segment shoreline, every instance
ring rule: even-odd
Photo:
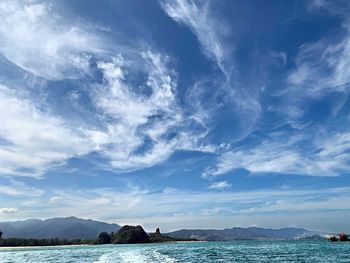
[[[221,242],[226,242],[249,241],[288,241],[320,241],[324,242],[325,241],[329,242],[328,241],[327,239],[317,240],[312,240],[292,239],[238,239],[234,240],[212,241],[203,240],[193,241],[179,241],[157,242],[145,243],[123,244],[83,244],[61,245],[54,245],[32,246],[0,246],[0,253],[2,251],[1,250],[12,249],[32,249],[47,248],[68,247],[80,247],[97,246],[116,245],[114,246],[123,245],[149,245],[160,244],[158,245],[165,244],[172,244],[193,243],[200,243]],[[344,243],[342,242],[337,242],[340,243]]]
[[[95,244],[73,244],[71,245],[51,245],[35,246],[0,246],[0,250],[5,249],[9,249],[9,248],[13,249],[16,248],[20,249],[29,248],[48,248],[53,247],[51,248],[62,247],[76,247],[87,246],[91,246]]]

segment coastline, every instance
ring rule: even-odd
[[[92,246],[95,244],[74,244],[70,245],[52,245],[34,246],[0,246],[0,252],[3,249],[24,249],[31,248],[29,249],[42,248],[49,248],[66,247],[77,247],[88,246]]]

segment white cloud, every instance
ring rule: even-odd
[[[233,32],[230,31],[230,25],[224,21],[224,17],[219,15],[217,11],[217,3],[213,1],[180,0],[172,1],[163,0],[161,5],[165,12],[177,23],[186,25],[193,33],[197,38],[202,48],[203,53],[215,62],[225,77],[224,78],[220,75],[201,77],[186,93],[189,103],[189,108],[193,110],[192,116],[200,122],[204,123],[203,127],[209,128],[204,124],[219,118],[222,116],[214,116],[219,112],[221,108],[225,108],[225,113],[228,117],[230,122],[235,123],[235,132],[231,134],[230,143],[241,140],[248,136],[255,128],[256,123],[260,116],[262,110],[259,100],[259,92],[252,87],[243,86],[239,85],[236,78],[238,71],[234,71],[235,67],[235,59],[233,55],[234,45],[229,37]]]
[[[194,134],[187,128],[188,122],[193,120],[185,120],[176,98],[176,82],[174,74],[167,66],[167,57],[148,51],[141,54],[146,69],[147,79],[145,84],[141,84],[141,89],[148,89],[144,92],[129,82],[128,67],[122,55],[115,57],[112,62],[99,62],[98,67],[103,72],[104,84],[97,86],[94,98],[96,105],[108,119],[107,130],[103,132],[94,132],[92,138],[109,146],[100,150],[108,157],[115,168],[122,170],[133,170],[151,166],[167,159],[177,149],[204,151],[214,151],[215,147],[199,144],[200,138],[204,137],[207,133],[200,133]],[[174,134],[168,139],[170,133]]]
[[[8,0],[0,2],[0,52],[10,61],[19,67],[34,74],[35,75],[50,79],[60,79],[75,78],[89,71],[90,57],[89,53],[100,53],[103,47],[103,42],[94,35],[87,31],[82,24],[68,23],[54,11],[50,2],[18,0],[20,1],[9,1]]]
[[[59,203],[63,200],[64,200],[62,196],[54,196],[50,198],[49,201],[50,203],[55,204],[55,203]]]
[[[287,114],[289,123],[298,129],[298,120],[306,114],[308,108],[304,106],[308,104],[310,100],[319,100],[332,93],[339,93],[343,95],[343,99],[333,103],[333,115],[336,115],[344,106],[349,95],[350,89],[350,22],[348,18],[348,13],[350,5],[346,2],[322,1],[312,1],[310,5],[310,11],[314,13],[323,10],[327,10],[330,14],[342,18],[342,25],[338,30],[336,35],[327,36],[315,42],[301,45],[295,59],[295,67],[288,72],[286,80],[286,88],[281,91],[281,94],[285,100],[286,105],[276,111],[281,111]]]
[[[42,174],[47,167],[60,164],[71,157],[87,153],[91,149],[89,143],[83,139],[81,131],[72,131],[61,118],[52,115],[48,112],[43,111],[29,99],[25,97],[25,94],[21,94],[0,84],[0,103],[6,111],[0,111],[0,118],[1,122],[0,131],[0,139],[5,142],[1,145],[0,152],[0,172],[3,174],[13,174],[25,176],[38,176]]]
[[[134,187],[130,187],[119,190],[110,188],[90,189],[65,189],[59,190],[51,189],[48,194],[31,203],[28,198],[7,204],[7,206],[17,206],[20,212],[12,217],[8,215],[7,219],[16,218],[47,218],[54,216],[69,216],[73,215],[85,218],[90,218],[104,220],[121,224],[131,224],[136,223],[143,224],[149,229],[161,226],[165,229],[176,229],[193,226],[206,228],[211,227],[231,227],[239,225],[247,226],[253,224],[253,218],[258,224],[277,226],[275,220],[278,212],[289,212],[300,215],[298,222],[303,223],[308,221],[309,216],[304,213],[312,211],[313,215],[325,212],[334,215],[329,218],[337,219],[339,213],[349,213],[349,187],[339,188],[312,189],[296,190],[270,189],[251,191],[203,191],[189,191],[174,189],[166,189],[162,192]],[[290,221],[290,214],[283,214],[281,226],[285,226],[298,221]],[[250,216],[248,221],[243,219]],[[261,217],[267,219],[261,221]],[[329,209],[334,211],[329,213]]]
[[[53,3],[34,1],[5,1],[0,4],[0,52],[12,63],[33,74],[52,80],[83,77],[89,69],[91,55],[97,60],[97,70],[103,74],[103,84],[91,84],[89,92],[97,110],[92,112],[99,121],[98,125],[82,120],[72,122],[63,115],[51,111],[50,103],[36,98],[47,94],[25,93],[25,87],[20,88],[0,85],[0,104],[8,110],[0,112],[1,125],[0,130],[0,173],[27,176],[39,176],[44,174],[48,168],[64,164],[66,160],[96,151],[109,159],[114,169],[121,170],[133,170],[151,166],[167,159],[176,149],[206,151],[215,151],[215,146],[203,144],[200,140],[208,131],[194,134],[186,127],[197,120],[184,119],[176,97],[176,74],[168,66],[169,58],[156,52],[142,52],[133,47],[132,55],[127,51],[111,60],[106,55],[102,58],[98,56],[101,52],[107,55],[106,44],[97,37],[93,27],[71,23],[55,12]],[[141,73],[146,78],[135,84],[135,80]],[[75,94],[71,93],[70,100],[79,99]],[[81,111],[86,114],[92,113],[83,107]],[[126,51],[122,47],[120,52]]]
[[[211,13],[210,2],[186,0],[177,0],[175,1],[162,1],[161,3],[163,8],[168,15],[178,23],[182,23],[189,27],[196,36],[201,44],[204,52],[208,57],[214,59],[221,70],[225,73],[227,78],[229,78],[230,73],[226,67],[224,61],[231,50],[224,44],[223,38],[227,31],[227,26],[217,20]]]
[[[19,210],[16,208],[0,208],[0,214],[12,214],[17,212]]]
[[[233,185],[231,184],[227,181],[218,181],[220,182],[216,182],[210,185],[209,187],[210,189],[214,189],[223,190],[231,187]]]
[[[322,40],[313,44],[306,44],[301,46],[296,61],[296,69],[291,72],[288,77],[288,81],[291,86],[299,90],[303,90],[305,96],[319,96],[328,91],[343,91],[349,87],[347,87],[350,81],[350,33],[346,31],[346,34],[340,42],[330,44],[325,41],[327,40]]]
[[[241,211],[243,213],[276,212],[287,211],[312,211],[323,210],[327,211],[334,210],[350,210],[350,197],[346,196],[337,196],[335,197],[331,197],[325,200],[305,200],[302,202],[299,200],[277,200],[272,202],[268,202],[259,206],[253,207],[248,208]]]
[[[218,158],[218,162],[215,167],[207,167],[203,173],[204,178],[221,175],[236,169],[245,169],[253,173],[279,173],[318,176],[336,176],[342,173],[346,173],[350,167],[349,163],[350,158],[347,153],[350,149],[350,133],[338,133],[332,135],[328,134],[329,137],[316,138],[308,144],[313,149],[307,150],[302,148],[305,141],[303,138],[293,137],[286,141],[280,138],[276,140],[273,139],[264,141],[262,144],[248,148],[234,149],[223,154]]]
[[[38,197],[43,195],[44,191],[40,189],[33,187],[28,186],[20,182],[16,181],[12,181],[9,185],[4,185],[6,184],[0,185],[0,194],[3,194],[15,197]]]
[[[147,51],[141,54],[139,63],[143,62],[146,81],[137,85],[130,84],[135,69],[125,63],[122,56],[118,56],[110,62],[98,61],[98,68],[103,74],[103,84],[92,84],[91,96],[98,111],[94,112],[101,121],[103,126],[96,126],[82,122],[70,122],[62,116],[53,114],[44,102],[37,102],[26,93],[0,85],[0,104],[8,110],[0,112],[0,119],[2,123],[0,130],[1,147],[0,152],[0,173],[5,174],[11,174],[25,176],[39,176],[45,173],[48,168],[64,164],[67,159],[97,151],[109,159],[114,169],[121,170],[134,170],[152,166],[165,160],[177,149],[210,152],[217,150],[215,146],[201,143],[201,139],[207,135],[207,131],[193,133],[189,127],[195,120],[184,117],[176,99],[176,88],[175,73],[167,67],[168,57]]]

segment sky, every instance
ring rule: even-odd
[[[312,0],[308,1],[263,1],[241,0],[230,1],[160,0],[149,1],[125,0],[112,1],[76,0],[72,1],[4,0],[0,2],[0,221],[73,216],[123,224],[142,224],[147,231],[159,227],[164,231],[186,228],[223,228],[255,226],[276,228],[292,226],[334,232],[350,230],[350,43],[349,1]]]

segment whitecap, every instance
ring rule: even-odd
[[[153,255],[157,261],[162,262],[175,263],[179,261],[174,258],[169,256],[158,251],[154,251],[153,254]]]
[[[107,253],[102,255],[95,261],[93,262],[96,263],[106,263],[117,262],[114,260],[119,259],[119,257],[118,253],[114,252],[109,252],[111,253]]]
[[[120,252],[119,251],[119,256],[121,259],[123,263],[138,263],[151,262],[152,259],[150,258],[146,255],[142,253],[142,250],[128,250]]]

